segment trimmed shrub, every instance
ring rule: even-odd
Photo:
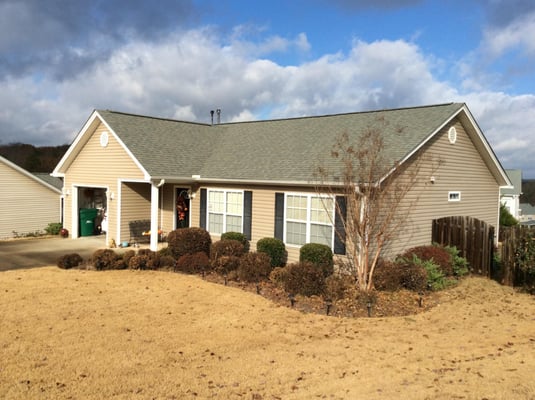
[[[158,252],[154,252],[148,249],[140,249],[136,255],[130,258],[128,264],[128,268],[132,269],[141,270],[157,270],[160,266],[160,256]]]
[[[325,278],[322,269],[318,266],[310,262],[306,261],[304,262],[292,263],[283,268],[278,279],[281,281],[283,289],[288,293],[293,295],[300,294],[306,296],[319,295],[325,292]]]
[[[203,228],[192,227],[188,228],[177,229],[169,233],[167,237],[168,245],[172,256],[177,260],[184,255],[189,254],[191,255],[200,252],[206,253],[207,258],[210,254],[211,238],[209,233]]]
[[[373,276],[373,282],[375,289],[385,291],[396,291],[402,288],[402,277],[403,270],[400,264],[385,260],[379,260],[379,261],[375,268]]]
[[[47,227],[44,229],[47,234],[52,235],[58,235],[60,232],[62,228],[62,223],[49,223]]]
[[[172,256],[168,255],[160,255],[160,263],[159,267],[163,269],[174,269],[176,262],[174,258]]]
[[[124,264],[124,268],[126,268],[130,265],[129,264],[130,259],[136,255],[136,252],[133,250],[128,250],[123,253],[122,260]]]
[[[243,244],[244,249],[244,253],[249,251],[249,241],[246,236],[242,233],[238,232],[227,232],[222,234],[221,235],[221,240],[235,240]]]
[[[316,265],[322,269],[325,278],[333,274],[334,270],[333,254],[331,248],[327,245],[316,243],[311,243],[303,245],[300,249],[300,255],[299,262],[310,262]]]
[[[271,261],[268,254],[261,252],[252,252],[245,254],[241,257],[237,271],[237,276],[239,280],[247,282],[259,282],[260,280],[268,278],[272,270]]]
[[[426,270],[421,264],[408,263],[400,266],[401,270],[401,286],[406,289],[417,292],[422,292],[428,289],[428,274]]]
[[[453,267],[453,262],[452,258],[450,254],[443,246],[437,245],[428,245],[426,246],[420,246],[412,248],[403,253],[400,257],[410,260],[412,259],[413,255],[417,256],[420,260],[425,261],[431,261],[440,268],[443,274],[447,276],[451,276],[454,274]]]
[[[165,256],[169,256],[173,257],[171,249],[169,247],[165,247],[158,250],[158,252],[162,257]]]
[[[94,252],[92,256],[91,261],[96,270],[106,270],[115,269],[118,260],[122,260],[122,257],[114,252],[113,250],[109,249],[99,249]]]
[[[287,254],[284,242],[282,240],[275,238],[262,238],[257,242],[256,246],[257,252],[266,253],[270,258],[270,262],[272,267],[276,267],[283,266],[286,261]]]
[[[355,286],[355,281],[353,277],[349,275],[332,274],[325,279],[325,290],[324,294],[325,298],[334,301],[339,300],[345,298],[347,293],[349,289]]]
[[[224,275],[228,275],[229,273],[238,269],[240,262],[240,257],[234,256],[221,256],[211,263],[213,270],[220,274]]]
[[[208,271],[210,268],[210,261],[207,254],[205,252],[201,251],[193,254],[185,254],[180,257],[177,261],[175,267],[175,271],[178,271],[190,274],[202,273]]]
[[[216,242],[211,245],[210,256],[212,262],[214,262],[219,258],[224,256],[228,256],[241,257],[244,253],[244,247],[242,243],[236,240],[230,239],[223,239]]]
[[[57,262],[57,266],[62,269],[70,269],[79,266],[83,261],[82,257],[77,253],[70,253],[72,254],[67,254],[60,257]]]

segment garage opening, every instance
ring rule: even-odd
[[[79,236],[88,236],[99,235],[102,233],[107,231],[107,203],[106,188],[78,187],[78,205],[79,227]]]

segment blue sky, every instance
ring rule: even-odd
[[[535,146],[535,3],[531,0],[359,0],[234,1],[230,0],[92,0],[0,0],[0,143],[24,142],[39,145],[57,145],[71,142],[93,109],[100,108],[209,123],[209,110],[221,107],[223,122],[359,111],[450,102],[466,102],[505,168],[521,168],[525,178],[535,178],[533,155]]]

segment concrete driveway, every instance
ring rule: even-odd
[[[82,258],[86,259],[90,257],[95,250],[106,247],[105,235],[92,236],[75,239],[66,239],[59,237],[35,238],[0,241],[0,271],[15,269],[30,268],[44,266],[57,265],[57,261],[60,256],[69,253],[78,253]]]

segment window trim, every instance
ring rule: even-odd
[[[448,194],[448,202],[460,202],[461,200],[461,191],[449,191]]]
[[[234,189],[217,188],[207,188],[206,199],[206,225],[207,229],[211,234],[216,235],[221,235],[227,231],[227,216],[239,216],[241,219],[240,233],[244,233],[244,203],[245,199],[244,190]],[[236,193],[241,194],[242,205],[240,209],[240,214],[227,213],[227,193]],[[223,213],[215,212],[211,211],[210,196],[210,192],[223,192]],[[211,214],[223,215],[223,223],[222,232],[210,232],[210,218]]]
[[[283,239],[284,243],[291,247],[298,248],[302,247],[304,244],[288,243],[287,222],[306,223],[305,244],[310,243],[311,225],[319,225],[331,227],[331,238],[329,246],[334,252],[335,239],[336,231],[335,233],[336,203],[336,196],[306,192],[284,192],[284,207],[283,230]],[[332,219],[329,223],[315,222],[311,222],[312,202],[312,198],[317,198],[332,199]],[[301,196],[307,198],[306,221],[288,218],[288,196]]]

